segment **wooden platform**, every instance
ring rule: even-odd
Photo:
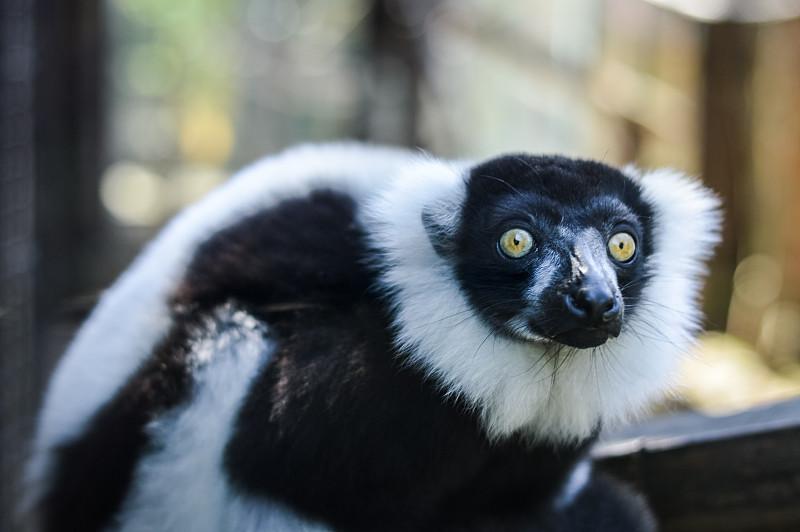
[[[712,417],[693,412],[681,413],[658,418],[607,436],[594,451],[600,468],[629,481],[646,495],[661,524],[661,531],[702,532],[735,531],[800,531],[800,398],[775,404],[724,417]]]

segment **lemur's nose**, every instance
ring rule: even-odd
[[[613,321],[618,318],[620,310],[620,306],[612,292],[606,288],[599,286],[590,286],[588,287],[582,287],[566,296],[566,304],[569,311],[577,318],[585,322],[588,327],[596,327]]]

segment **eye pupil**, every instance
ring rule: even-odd
[[[530,252],[534,244],[532,235],[524,229],[515,228],[507,231],[502,235],[498,243],[498,247],[502,254],[510,258],[521,258]]]
[[[625,263],[630,262],[634,259],[636,251],[636,243],[634,237],[630,234],[626,232],[615,233],[609,240],[608,245],[609,253],[614,260],[621,263]]]

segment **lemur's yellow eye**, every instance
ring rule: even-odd
[[[534,241],[532,235],[524,229],[515,228],[507,231],[501,236],[499,243],[500,250],[507,256],[511,258],[521,258],[530,252],[533,247]]]
[[[625,263],[632,260],[636,251],[636,244],[632,235],[626,232],[620,232],[613,235],[608,242],[608,249],[612,258],[619,262]]]

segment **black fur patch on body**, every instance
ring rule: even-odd
[[[317,189],[305,197],[286,200],[273,207],[248,217],[216,234],[200,246],[174,301],[178,307],[194,310],[220,304],[232,299],[248,305],[318,304],[343,298],[350,299],[364,293],[374,278],[362,267],[364,232],[355,218],[356,206],[352,198],[342,193],[326,189]]]
[[[514,438],[501,443],[489,443],[477,421],[460,402],[445,399],[435,385],[413,370],[402,366],[394,354],[389,321],[378,302],[368,297],[345,308],[312,309],[264,316],[279,338],[272,360],[254,382],[238,417],[235,432],[225,452],[225,464],[234,485],[252,494],[263,495],[342,530],[440,530],[492,517],[500,519],[523,515],[529,524],[538,506],[556,495],[575,460],[584,455],[588,442],[572,447],[527,446]]]

